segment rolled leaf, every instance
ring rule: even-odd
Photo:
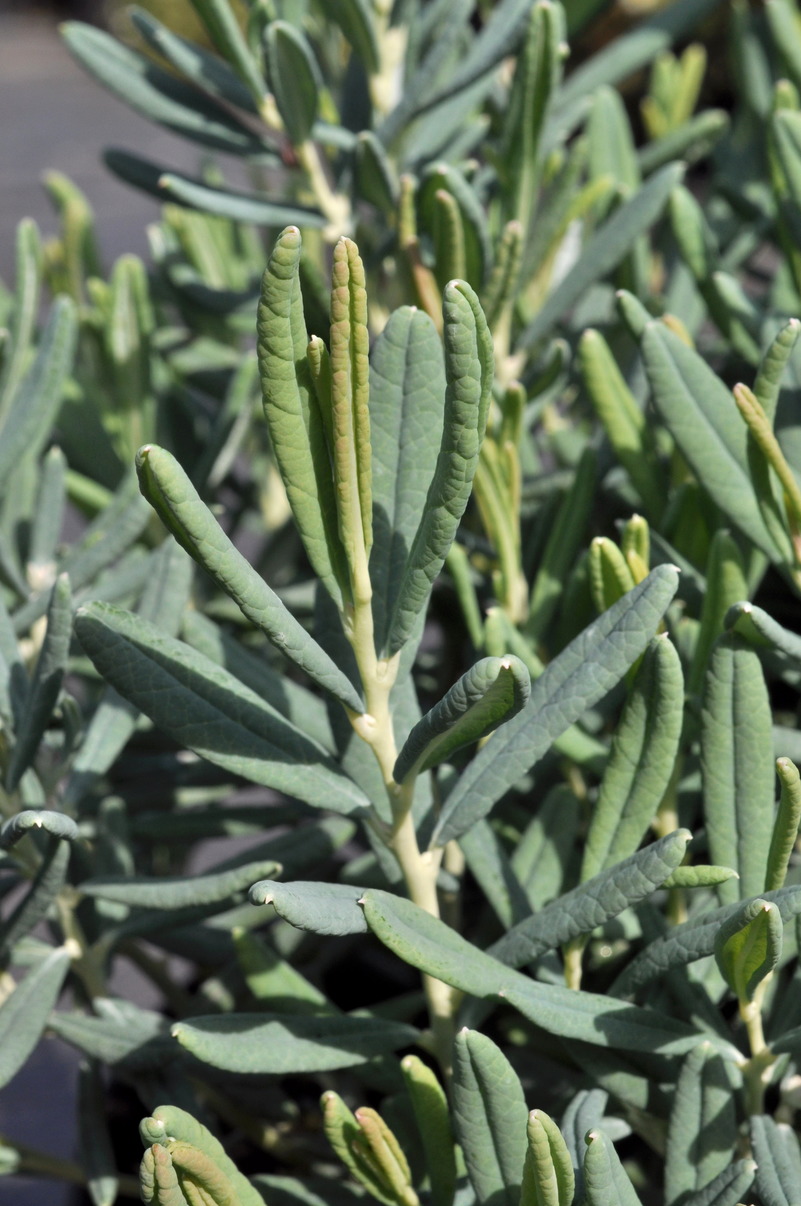
[[[555,1122],[542,1110],[533,1110],[529,1115],[527,1127],[528,1146],[521,1190],[520,1206],[571,1206],[574,1197],[575,1179],[570,1153],[561,1132]]]
[[[581,634],[551,663],[534,685],[528,705],[483,748],[457,782],[446,803],[431,842],[440,846],[465,832],[476,820],[486,815],[498,799],[521,778],[567,728],[611,689],[645,648],[678,586],[677,572],[673,567],[661,566]]]
[[[262,1197],[246,1178],[239,1172],[221,1144],[206,1127],[185,1111],[174,1105],[164,1105],[156,1108],[151,1115],[140,1123],[140,1133],[143,1143],[169,1147],[171,1142],[175,1141],[190,1144],[212,1161],[227,1178],[235,1190],[239,1206],[265,1206]]]
[[[0,956],[5,958],[19,940],[27,935],[45,917],[65,883],[70,856],[70,847],[67,841],[51,840],[48,849],[26,894],[0,925]],[[78,836],[76,827],[74,837]]]
[[[703,1189],[683,1200],[683,1206],[735,1206],[744,1200],[748,1191],[753,1184],[757,1165],[753,1159],[742,1159],[731,1164]]]
[[[729,633],[718,641],[709,659],[702,702],[701,756],[705,814],[710,855],[715,863],[731,867],[739,873],[739,882],[721,885],[721,898],[726,901],[741,898],[753,897],[764,889],[774,809],[774,780],[770,706],[758,654],[739,637]]]
[[[296,227],[289,227],[279,236],[263,279],[261,299],[258,312],[258,351],[265,410],[273,449],[287,492],[287,496],[312,566],[341,611],[349,592],[347,571],[337,529],[338,510],[324,425],[314,393],[306,355],[308,343],[299,278],[301,239]]]
[[[758,647],[770,647],[801,665],[801,636],[786,629],[776,622],[762,609],[747,601],[743,601],[732,605],[725,616],[724,627],[747,639],[749,643]]]
[[[715,941],[715,959],[721,974],[741,1003],[751,1001],[758,986],[776,967],[781,956],[783,936],[782,917],[776,905],[760,898],[745,902],[721,927]]]
[[[79,830],[73,818],[65,814],[46,809],[26,809],[3,823],[0,829],[0,850],[8,850],[29,831],[41,829],[55,838],[62,838],[68,841],[76,841],[79,837]]]
[[[452,282],[445,288],[443,302],[446,390],[443,434],[434,476],[429,487],[421,520],[410,549],[392,612],[387,643],[389,655],[399,651],[414,631],[418,616],[424,607],[434,580],[441,569],[468,501],[486,425],[494,370],[494,355],[490,333],[476,296],[465,282]]]
[[[443,699],[413,728],[396,761],[393,774],[397,782],[402,782],[407,776],[420,773],[450,758],[456,751],[479,740],[516,715],[527,703],[530,692],[530,676],[522,661],[512,654],[502,658],[493,657],[480,660],[451,688]]]
[[[774,825],[768,854],[765,890],[770,891],[781,888],[784,883],[791,855],[796,844],[801,816],[801,777],[797,768],[789,758],[779,758],[776,762],[776,770],[780,780],[781,788],[779,805]]]
[[[452,1129],[448,1101],[444,1091],[432,1070],[415,1055],[407,1055],[401,1062],[401,1067],[425,1154],[432,1206],[451,1206],[456,1188],[457,1174],[454,1137]]]
[[[225,900],[241,892],[249,886],[257,876],[274,874],[280,867],[274,861],[246,863],[235,868],[195,876],[161,877],[134,876],[95,878],[82,881],[80,888],[82,894],[107,900],[113,900],[133,907],[154,908],[170,910]]]
[[[502,1051],[485,1035],[464,1028],[457,1034],[454,1046],[452,1092],[454,1126],[463,1151],[470,1181],[480,1206],[486,1203],[518,1206],[527,1148],[526,1136],[527,1110],[519,1079]]]
[[[667,1206],[677,1206],[708,1185],[731,1164],[738,1135],[734,1093],[735,1086],[733,1073],[717,1052],[707,1043],[701,1043],[684,1061],[676,1085],[668,1128],[665,1168],[665,1198]],[[705,1137],[702,1145],[697,1141],[700,1135]]]

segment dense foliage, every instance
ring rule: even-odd
[[[90,73],[134,108],[202,148],[191,179],[126,149],[106,152],[111,171],[164,201],[149,265],[126,255],[104,271],[87,201],[65,177],[48,178],[61,232],[47,243],[29,220],[19,226],[16,288],[0,294],[0,763],[0,1085],[11,1081],[44,1035],[56,1035],[82,1052],[77,1164],[2,1142],[2,1171],[60,1175],[84,1185],[95,1206],[138,1194],[157,1206],[350,1206],[369,1197],[389,1206],[736,1206],[791,1206],[800,1196],[798,1005],[801,628],[801,18],[794,2],[636,4],[612,40],[597,48],[619,6],[591,0],[247,0],[191,0],[198,42],[134,7],[127,40],[79,23],[64,27],[66,44]],[[122,1164],[105,1116],[109,1083],[127,1086],[145,1147],[138,1180]],[[128,961],[154,985],[160,1010],[115,995],[116,971]],[[706,35],[728,48],[707,72]]]

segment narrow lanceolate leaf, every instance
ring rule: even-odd
[[[270,880],[263,880],[252,885],[249,895],[250,902],[255,905],[267,904],[273,906],[277,915],[299,929],[326,935],[342,935],[366,932],[368,927],[358,903],[365,889],[350,885],[308,881],[286,883]]]
[[[464,1028],[457,1034],[454,1046],[452,1092],[454,1126],[465,1157],[469,1178],[480,1206],[518,1206],[527,1147],[526,1130],[528,1112],[519,1079],[503,1052],[485,1035]]]
[[[683,1200],[682,1206],[736,1206],[746,1200],[746,1194],[753,1184],[757,1165],[753,1159],[742,1159],[730,1164],[711,1182],[703,1189]]]
[[[256,1189],[238,1169],[216,1137],[190,1114],[176,1106],[164,1105],[156,1108],[153,1113],[140,1124],[140,1136],[144,1144],[156,1144],[167,1148],[172,1141],[190,1144],[214,1163],[227,1178],[236,1193],[237,1206],[264,1206],[263,1199]]]
[[[490,811],[494,803],[529,770],[559,736],[613,687],[645,649],[678,586],[678,573],[672,566],[661,566],[577,637],[548,667],[534,685],[527,706],[488,742],[465,771],[450,794],[431,842],[441,845],[463,833]]]
[[[776,550],[761,517],[748,471],[747,428],[739,419],[730,391],[698,355],[662,323],[652,322],[646,327],[641,339],[641,347],[655,405],[700,482],[736,527],[769,556],[775,556]]]
[[[751,437],[767,463],[775,473],[782,488],[791,528],[797,530],[801,521],[801,491],[796,478],[784,455],[770,423],[758,400],[749,388],[741,383],[734,387],[734,398],[739,411],[746,424]]]
[[[489,949],[492,955],[512,967],[520,967],[536,958],[546,950],[554,949],[582,934],[587,934],[627,908],[641,901],[662,885],[682,861],[691,837],[689,830],[677,830],[614,866],[601,872],[514,926]]]
[[[726,882],[731,879],[737,878],[737,873],[731,868],[715,865],[705,864],[680,866],[664,881],[663,887],[670,888],[677,887],[684,888],[713,887]]]
[[[753,391],[771,425],[774,421],[781,387],[782,376],[801,331],[801,321],[793,317],[778,332],[766,351],[760,363],[754,384]]]
[[[584,1181],[586,1206],[634,1206],[641,1206],[640,1200],[623,1166],[611,1140],[599,1128],[589,1131],[585,1139],[587,1146],[584,1161]]]
[[[750,644],[759,648],[770,647],[801,664],[801,637],[796,633],[784,628],[769,616],[767,612],[745,600],[730,607],[724,620],[724,627],[746,638]]]
[[[338,513],[339,536],[349,564],[354,599],[369,600],[369,583],[366,579],[366,562],[372,543],[371,457],[369,401],[369,341],[364,267],[355,244],[349,239],[341,238],[334,249],[332,273],[330,367],[333,461]]]
[[[615,735],[596,804],[592,813],[583,856],[581,875],[582,882],[612,866],[636,850],[655,815],[673,773],[683,719],[684,692],[681,665],[677,652],[667,637],[660,636],[652,639],[639,668]]]
[[[777,1124],[769,1115],[753,1115],[750,1120],[750,1135],[753,1154],[757,1164],[756,1189],[760,1199],[767,1206],[793,1206],[798,1200],[798,1191],[801,1184],[801,1153],[798,1139],[792,1127],[786,1124]]]
[[[246,863],[235,868],[194,876],[162,877],[128,876],[96,878],[83,881],[80,886],[80,893],[102,899],[117,901],[133,907],[173,909],[225,900],[247,889],[258,876],[270,875],[279,870],[279,865],[273,861]]]
[[[518,338],[518,348],[522,350],[532,347],[547,335],[551,329],[576,303],[586,292],[589,287],[612,271],[629,251],[636,240],[660,217],[672,190],[682,177],[684,169],[681,164],[671,164],[656,173],[598,229],[582,250],[578,260],[550,295],[540,311]]]
[[[781,888],[784,884],[791,855],[795,847],[801,818],[801,778],[797,767],[789,758],[781,757],[776,762],[776,769],[781,785],[780,799],[768,854],[765,891],[771,891]]]
[[[233,116],[230,110],[154,63],[152,59],[131,49],[100,29],[77,22],[67,22],[61,28],[68,49],[90,74],[125,103],[144,116],[193,141],[213,149],[237,155],[261,153],[265,148],[263,141],[243,122]]]
[[[25,772],[31,764],[57,704],[66,667],[72,630],[72,601],[68,576],[64,574],[59,577],[53,588],[47,615],[47,629],[35,670],[17,726],[16,741],[10,761],[7,776],[7,790],[14,790]]]
[[[42,256],[41,239],[37,225],[30,219],[23,219],[17,227],[16,244],[16,284],[15,303],[10,333],[10,348],[6,349],[0,374],[0,419],[6,414],[24,371],[36,324],[39,305]]]
[[[274,227],[292,223],[307,228],[322,228],[327,220],[319,211],[290,201],[284,202],[262,194],[209,185],[199,180],[168,170],[162,169],[148,161],[122,152],[108,152],[109,166],[125,180],[165,201],[172,200],[202,212],[243,222]]]
[[[542,1110],[533,1110],[529,1115],[527,1127],[528,1146],[521,1189],[520,1206],[572,1206],[575,1189],[575,1177],[570,1153],[561,1132],[555,1122]]]
[[[265,85],[255,57],[251,52],[229,0],[189,0],[204,24],[213,44],[223,57],[228,61],[256,99],[260,101],[265,91]]]
[[[734,868],[739,873],[739,898],[753,897],[764,889],[774,808],[774,777],[770,704],[758,654],[736,634],[727,634],[718,641],[711,655],[703,692],[701,742],[701,762],[704,790],[704,806],[710,855],[715,863]],[[720,886],[721,898],[728,903],[738,896],[736,881]]]
[[[312,1015],[290,1017],[263,1013],[242,1013],[195,1018],[172,1026],[172,1033],[183,1048],[205,1063],[231,1072],[285,1075],[292,1073],[319,1072],[367,1064],[374,1057],[414,1043],[420,1035],[414,1027],[381,1019],[333,1015],[318,1016]]]
[[[598,331],[587,330],[582,337],[579,346],[581,370],[591,400],[615,453],[628,474],[641,499],[647,514],[653,519],[659,518],[664,505],[664,493],[661,468],[649,445],[645,416],[628,387],[606,341]]]
[[[65,814],[46,809],[26,809],[4,822],[0,828],[0,850],[8,850],[29,831],[41,829],[55,838],[62,838],[68,841],[76,841],[79,837],[79,830],[73,818]]]
[[[676,1206],[691,1194],[703,1189],[731,1164],[737,1137],[734,1072],[708,1042],[703,1042],[688,1055],[682,1066],[676,1086],[669,1120],[665,1168],[665,1198],[667,1206]],[[700,1135],[705,1137],[702,1145],[697,1141]]]
[[[429,316],[417,308],[403,307],[394,312],[372,348],[370,363],[373,525],[374,541],[369,561],[377,650],[384,651],[388,618],[400,586],[408,554],[423,517],[427,492],[435,471],[442,430],[446,386],[441,341]]]
[[[174,457],[168,452],[154,445],[147,445],[138,452],[136,461],[141,490],[175,538],[237,604],[245,616],[260,628],[272,643],[322,687],[352,710],[362,712],[363,706],[351,682],[307,632],[228,538]]]
[[[263,40],[267,69],[272,93],[285,128],[293,144],[298,147],[308,139],[317,116],[320,84],[319,74],[313,52],[304,34],[288,21],[273,21],[266,27]]]
[[[0,1087],[5,1086],[23,1065],[39,1040],[58,997],[70,964],[70,954],[62,947],[55,950],[29,972],[0,1005]]]
[[[75,304],[67,297],[62,295],[53,302],[47,323],[41,336],[35,359],[21,379],[0,427],[0,483],[6,483],[12,470],[24,456],[37,454],[49,436],[61,402],[64,386],[72,366],[77,329]]]
[[[720,972],[741,1003],[752,1000],[757,987],[775,969],[781,956],[783,935],[782,917],[776,905],[760,898],[745,902],[721,927],[715,940],[715,957]]]
[[[347,570],[337,528],[337,504],[324,425],[314,393],[306,355],[308,343],[299,278],[301,238],[297,227],[289,227],[279,236],[263,279],[261,300],[258,311],[258,352],[265,411],[273,449],[296,522],[313,569],[342,611],[349,594]]]
[[[692,696],[700,689],[712,646],[722,631],[724,620],[730,607],[737,601],[746,598],[748,591],[744,566],[739,547],[725,528],[715,532],[710,546],[706,572],[706,585],[701,614],[701,621],[688,680],[688,691]]]
[[[378,938],[405,962],[479,999],[503,999],[548,1033],[618,1050],[656,1051],[666,1054],[685,1053],[698,1042],[697,1033],[688,1025],[659,1012],[628,1005],[608,997],[538,982],[512,969],[478,949],[438,919],[406,900],[374,888],[364,893],[363,906],[368,925]]]
[[[429,486],[422,517],[410,549],[394,606],[386,648],[390,655],[398,651],[414,631],[418,616],[425,605],[430,589],[444,562],[469,498],[486,425],[494,370],[494,356],[491,336],[476,296],[466,283],[455,281],[445,287],[443,302],[446,389],[443,433],[434,476]]]
[[[415,1055],[408,1055],[401,1061],[401,1068],[424,1149],[432,1206],[451,1206],[456,1188],[457,1172],[454,1140],[447,1097],[434,1072]]]
[[[329,0],[326,8],[327,16],[337,24],[355,52],[361,60],[368,73],[374,73],[379,70],[380,60],[376,30],[370,6],[366,0]]]
[[[140,618],[109,605],[95,603],[79,610],[76,620],[76,635],[104,678],[175,740],[233,773],[333,811],[348,813],[367,804],[367,799],[335,764],[322,748],[231,675],[183,643],[163,636],[156,628]]]
[[[449,759],[453,753],[487,735],[517,714],[527,703],[530,692],[530,676],[523,662],[513,655],[482,659],[463,675],[440,702],[414,726],[398,757],[392,774],[398,783],[410,775],[419,773]]]

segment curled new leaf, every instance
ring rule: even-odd
[[[721,927],[715,941],[715,958],[721,974],[741,1002],[751,1001],[758,986],[774,970],[781,956],[783,933],[782,917],[776,905],[760,898],[745,902]]]
[[[513,655],[481,659],[450,690],[446,695],[412,730],[397,759],[393,773],[396,781],[401,782],[410,775],[419,773],[449,759],[457,750],[478,740],[518,713],[527,703],[530,692],[530,676],[523,662]]]

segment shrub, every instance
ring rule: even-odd
[[[591,48],[600,4],[251,1],[243,24],[225,0],[191,0],[209,40],[202,47],[133,9],[138,48],[81,24],[64,28],[69,48],[99,80],[153,120],[241,163],[184,177],[127,151],[108,151],[111,170],[165,201],[149,267],[126,255],[104,277],[87,202],[64,177],[49,178],[62,229],[48,245],[23,221],[0,382],[0,714],[3,724],[0,1076],[9,1082],[47,1030],[81,1051],[79,1168],[4,1142],[6,1171],[56,1172],[85,1184],[96,1206],[135,1191],[113,1151],[103,1104],[109,1074],[141,1103],[142,1199],[163,1206],[351,1204],[366,1194],[389,1206],[548,1206],[788,1204],[798,1199],[797,1010],[800,641],[792,614],[801,584],[798,389],[801,32],[790,0],[732,10],[727,30],[737,69],[726,110],[704,107],[704,31],[718,4],[677,0],[566,70],[566,36]],[[129,960],[158,990],[160,1009],[116,995],[115,970]],[[85,516],[79,539],[64,543],[65,516]],[[647,90],[617,90],[650,63]]]

